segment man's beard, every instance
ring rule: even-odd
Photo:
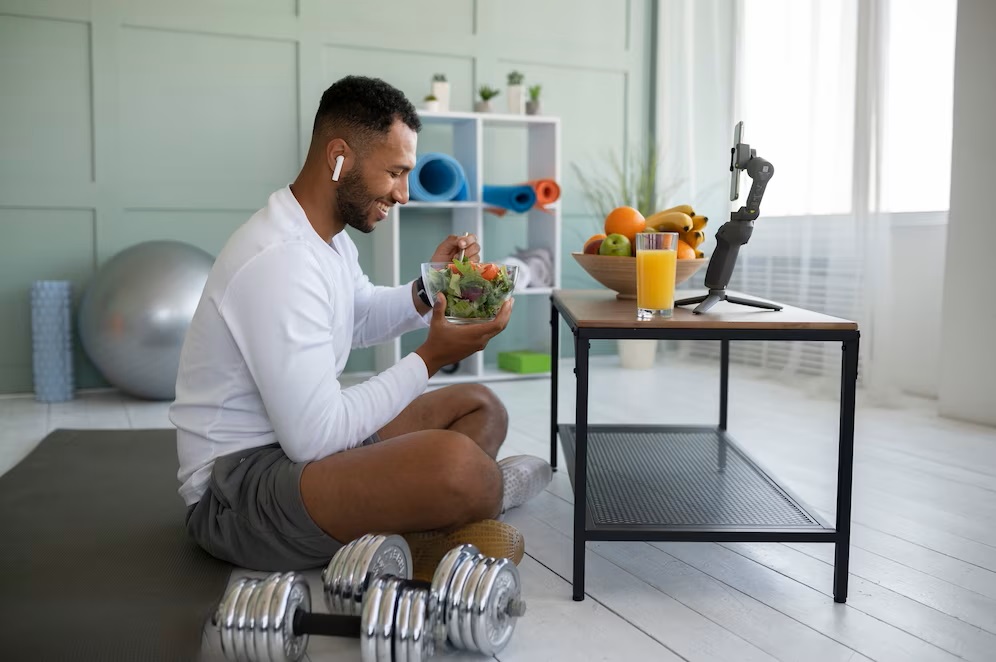
[[[343,177],[337,190],[336,205],[340,219],[350,226],[363,233],[371,233],[375,226],[375,222],[370,220],[370,209],[373,198],[358,172],[359,168],[354,168]]]

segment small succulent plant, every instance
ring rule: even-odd
[[[445,74],[437,73],[433,75],[432,81],[435,82],[447,82],[447,79]]]
[[[436,101],[438,100],[436,96],[431,94],[424,96],[424,101]]]
[[[513,71],[508,74],[508,85],[521,85],[524,79],[524,75],[520,72],[516,71]]]
[[[479,88],[479,95],[483,101],[488,101],[493,98],[500,94],[500,90],[491,87],[487,85],[484,85]]]

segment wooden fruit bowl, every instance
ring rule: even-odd
[[[636,261],[635,257],[608,256],[571,252],[574,259],[597,281],[609,289],[617,292],[617,299],[636,299]],[[677,260],[676,275],[676,285],[686,281],[708,262],[709,258]]]

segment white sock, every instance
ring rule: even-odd
[[[548,462],[538,457],[527,455],[519,455],[505,458],[498,462],[504,480],[503,512],[522,505],[543,491],[552,479],[552,470]]]

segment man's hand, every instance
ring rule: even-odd
[[[457,362],[486,347],[487,343],[507,326],[513,305],[513,299],[506,300],[493,321],[473,324],[453,324],[445,319],[446,300],[443,294],[439,293],[434,304],[432,318],[427,339],[416,351],[425,363],[430,377],[443,367]]]
[[[460,257],[461,252],[464,252],[464,258],[474,262],[480,262],[480,247],[476,236],[472,234],[465,236],[450,235],[439,245],[429,261],[432,262],[450,262]]]

